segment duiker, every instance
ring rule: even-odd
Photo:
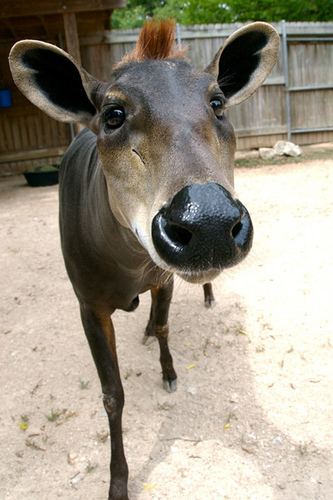
[[[117,308],[132,312],[139,304],[139,295],[150,289],[152,298],[151,314],[146,331],[146,336],[156,336],[159,342],[164,386],[169,391],[176,390],[176,375],[168,346],[168,314],[173,286],[173,272],[190,282],[207,284],[224,269],[240,262],[250,250],[253,231],[249,212],[233,194],[233,167],[235,140],[233,128],[225,114],[226,109],[247,99],[263,82],[272,69],[277,57],[279,38],[274,28],[264,23],[249,24],[231,35],[204,71],[195,71],[182,52],[174,49],[174,25],[171,21],[159,22],[147,22],[142,30],[135,50],[115,67],[110,82],[100,82],[91,76],[60,48],[38,41],[21,41],[14,46],[10,55],[11,70],[17,86],[33,103],[57,120],[84,124],[88,127],[77,136],[64,156],[60,171],[60,224],[62,248],[67,271],[79,302],[83,326],[92,352],[101,383],[111,434],[111,478],[109,500],[127,499],[128,470],[123,447],[121,422],[124,398],[117,359],[115,338],[111,315]]]

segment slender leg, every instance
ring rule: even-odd
[[[173,289],[173,278],[165,285],[151,289],[152,302],[149,321],[145,333],[146,336],[156,336],[158,340],[160,349],[160,361],[162,369],[163,385],[168,392],[174,392],[177,387],[177,376],[173,366],[173,362],[168,345],[168,335],[169,331],[168,326],[168,315]]]
[[[117,357],[114,331],[111,319],[108,311],[100,311],[81,304],[81,317],[83,325],[97,369],[102,388],[104,406],[109,420],[111,444],[111,461],[110,465],[111,479],[109,494],[109,500],[128,500],[127,487],[128,473],[128,469],[124,453],[122,435],[122,413],[124,402],[124,394],[119,372]]]
[[[213,307],[215,304],[215,300],[212,287],[212,283],[207,283],[203,285],[204,293],[204,298],[205,306],[208,308]]]

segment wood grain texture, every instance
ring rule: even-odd
[[[40,15],[61,14],[65,12],[80,12],[108,10],[125,6],[125,0],[42,0],[33,0],[33,2],[28,2],[25,0],[1,0],[0,9],[0,19],[19,17],[31,16],[32,14],[36,16]]]
[[[77,22],[75,13],[71,12],[72,13],[64,13],[63,15],[65,34],[66,45],[67,51],[75,60],[79,64],[81,64],[80,46],[79,41],[77,26]]]

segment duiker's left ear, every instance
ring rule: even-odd
[[[265,80],[271,71],[277,59],[279,46],[279,36],[277,32],[271,25],[261,22],[255,22],[241,28],[232,34],[226,41],[224,45],[218,52],[212,62],[207,68],[206,71],[216,76],[219,85],[224,94],[227,99],[226,107],[238,104],[252,95],[256,90]]]
[[[44,42],[33,40],[26,40],[15,43],[9,55],[9,62],[14,81],[23,94],[32,102],[50,116],[57,120],[65,122],[80,122],[89,125],[96,113],[96,109],[93,103],[93,97],[100,83],[79,66],[69,55],[58,47]]]

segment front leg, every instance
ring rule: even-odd
[[[81,317],[83,325],[96,366],[102,387],[104,405],[109,421],[111,445],[111,461],[110,465],[111,479],[109,494],[109,500],[128,500],[127,486],[128,476],[128,469],[123,447],[122,430],[122,413],[124,402],[124,394],[119,372],[117,357],[114,331],[110,315],[110,311],[100,310],[81,304]]]
[[[149,321],[146,328],[145,337],[156,336],[158,340],[160,349],[160,361],[162,369],[163,385],[168,392],[174,392],[177,387],[177,376],[173,366],[173,362],[168,345],[168,335],[169,331],[168,326],[168,314],[173,291],[173,277],[171,277],[166,284],[151,289],[151,293],[152,301]]]

